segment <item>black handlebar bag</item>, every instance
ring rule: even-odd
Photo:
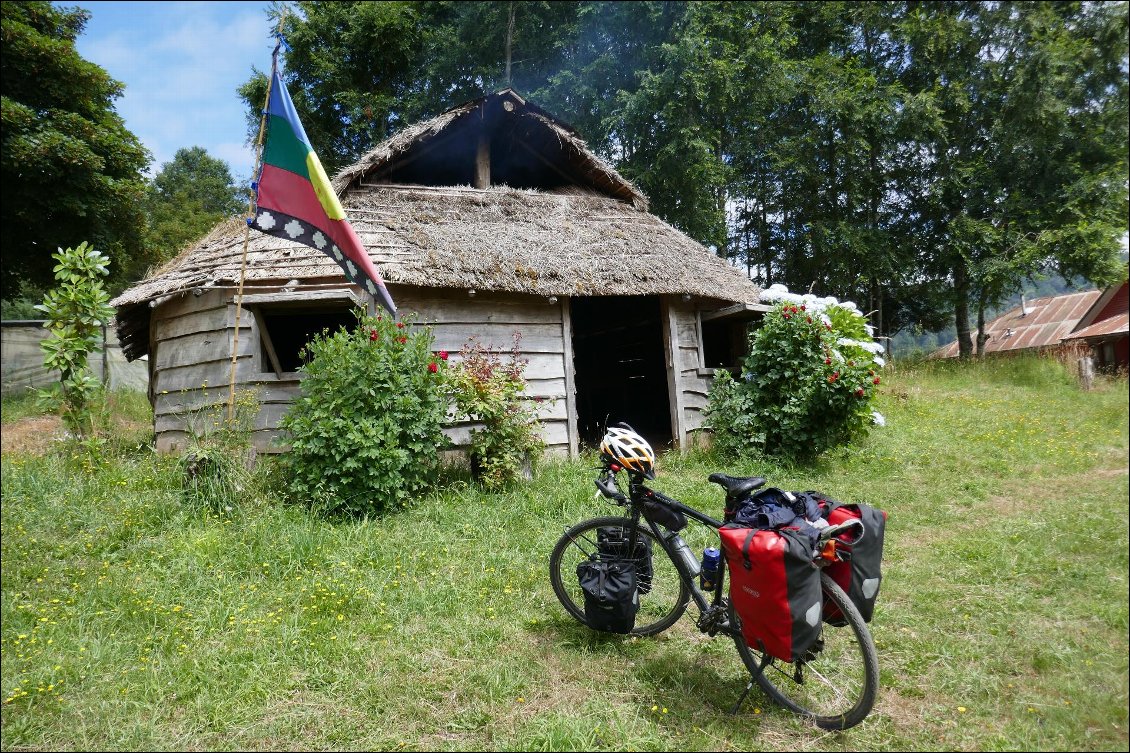
[[[577,568],[577,574],[584,597],[585,620],[595,629],[609,632],[627,634],[633,629],[636,615],[639,609],[639,593],[635,563],[626,561],[589,561],[581,562]]]

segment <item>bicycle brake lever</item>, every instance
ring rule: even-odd
[[[599,478],[593,481],[598,488],[597,496],[601,495],[618,502],[626,501],[626,497],[620,492],[616,486],[614,477],[606,480],[603,478]]]

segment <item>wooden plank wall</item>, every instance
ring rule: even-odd
[[[679,404],[682,414],[682,428],[685,434],[680,440],[680,446],[685,448],[698,441],[701,430],[706,422],[703,412],[707,404],[707,397],[713,377],[713,370],[702,368],[701,348],[701,329],[694,301],[686,302],[675,296],[669,296],[666,301],[669,322],[672,330],[672,359],[675,367],[677,388],[680,394]]]
[[[577,444],[568,419],[573,397],[566,392],[565,304],[549,304],[545,297],[481,293],[470,299],[464,290],[397,289],[395,301],[403,314],[417,313],[419,322],[432,326],[436,350],[447,350],[456,361],[469,337],[475,334],[484,345],[500,349],[508,357],[515,331],[522,333],[521,351],[526,364],[527,398],[536,403],[548,452],[566,454]],[[205,421],[203,408],[223,406],[227,401],[235,312],[231,291],[213,291],[177,298],[160,306],[153,315],[153,398],[157,451],[178,452],[186,448],[188,421]],[[235,384],[256,389],[262,406],[255,423],[254,443],[260,452],[283,451],[278,424],[290,403],[301,393],[298,375],[277,376],[263,366],[256,320],[245,310],[241,316]],[[444,429],[459,449],[466,448],[474,423],[456,422]]]
[[[527,381],[525,396],[536,404],[547,451],[556,454],[568,454],[575,442],[570,433],[569,417],[572,399],[567,390],[566,371],[566,354],[563,313],[567,304],[550,304],[545,297],[528,295],[478,292],[473,299],[463,290],[411,289],[399,292],[396,301],[401,311],[418,313],[420,322],[432,326],[436,350],[447,350],[456,360],[471,336],[477,336],[482,345],[501,350],[504,358],[508,360],[515,332],[521,332],[521,356],[528,361],[524,374]],[[475,424],[463,422],[451,425],[446,431],[459,448],[466,447]]]

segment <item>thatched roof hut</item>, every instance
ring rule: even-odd
[[[333,179],[352,224],[402,311],[415,311],[434,327],[437,345],[455,353],[472,333],[497,346],[509,346],[513,332],[522,332],[530,396],[546,398],[542,426],[549,446],[572,452],[606,420],[635,420],[657,440],[683,443],[699,427],[711,368],[733,359],[741,322],[757,309],[758,289],[745,275],[645,209],[648,201],[635,186],[590,152],[576,133],[509,89],[456,107],[384,142]],[[115,299],[123,350],[130,359],[149,353],[159,448],[175,449],[185,437],[184,412],[222,398],[229,379],[235,295],[240,273],[245,224],[238,219],[219,225],[204,239]],[[237,382],[258,386],[264,401],[258,445],[267,450],[280,417],[300,388],[294,358],[309,332],[346,321],[346,309],[362,296],[330,258],[310,248],[253,231],[250,239],[243,304],[252,313],[241,318]],[[470,427],[453,426],[449,431],[459,443]]]

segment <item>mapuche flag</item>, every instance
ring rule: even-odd
[[[361,286],[395,316],[396,308],[379,273],[347,219],[336,193],[310,143],[276,67],[273,72],[271,90],[266,116],[266,134],[260,174],[257,183],[257,201],[252,226],[265,233],[313,247],[336,259],[350,281]]]

